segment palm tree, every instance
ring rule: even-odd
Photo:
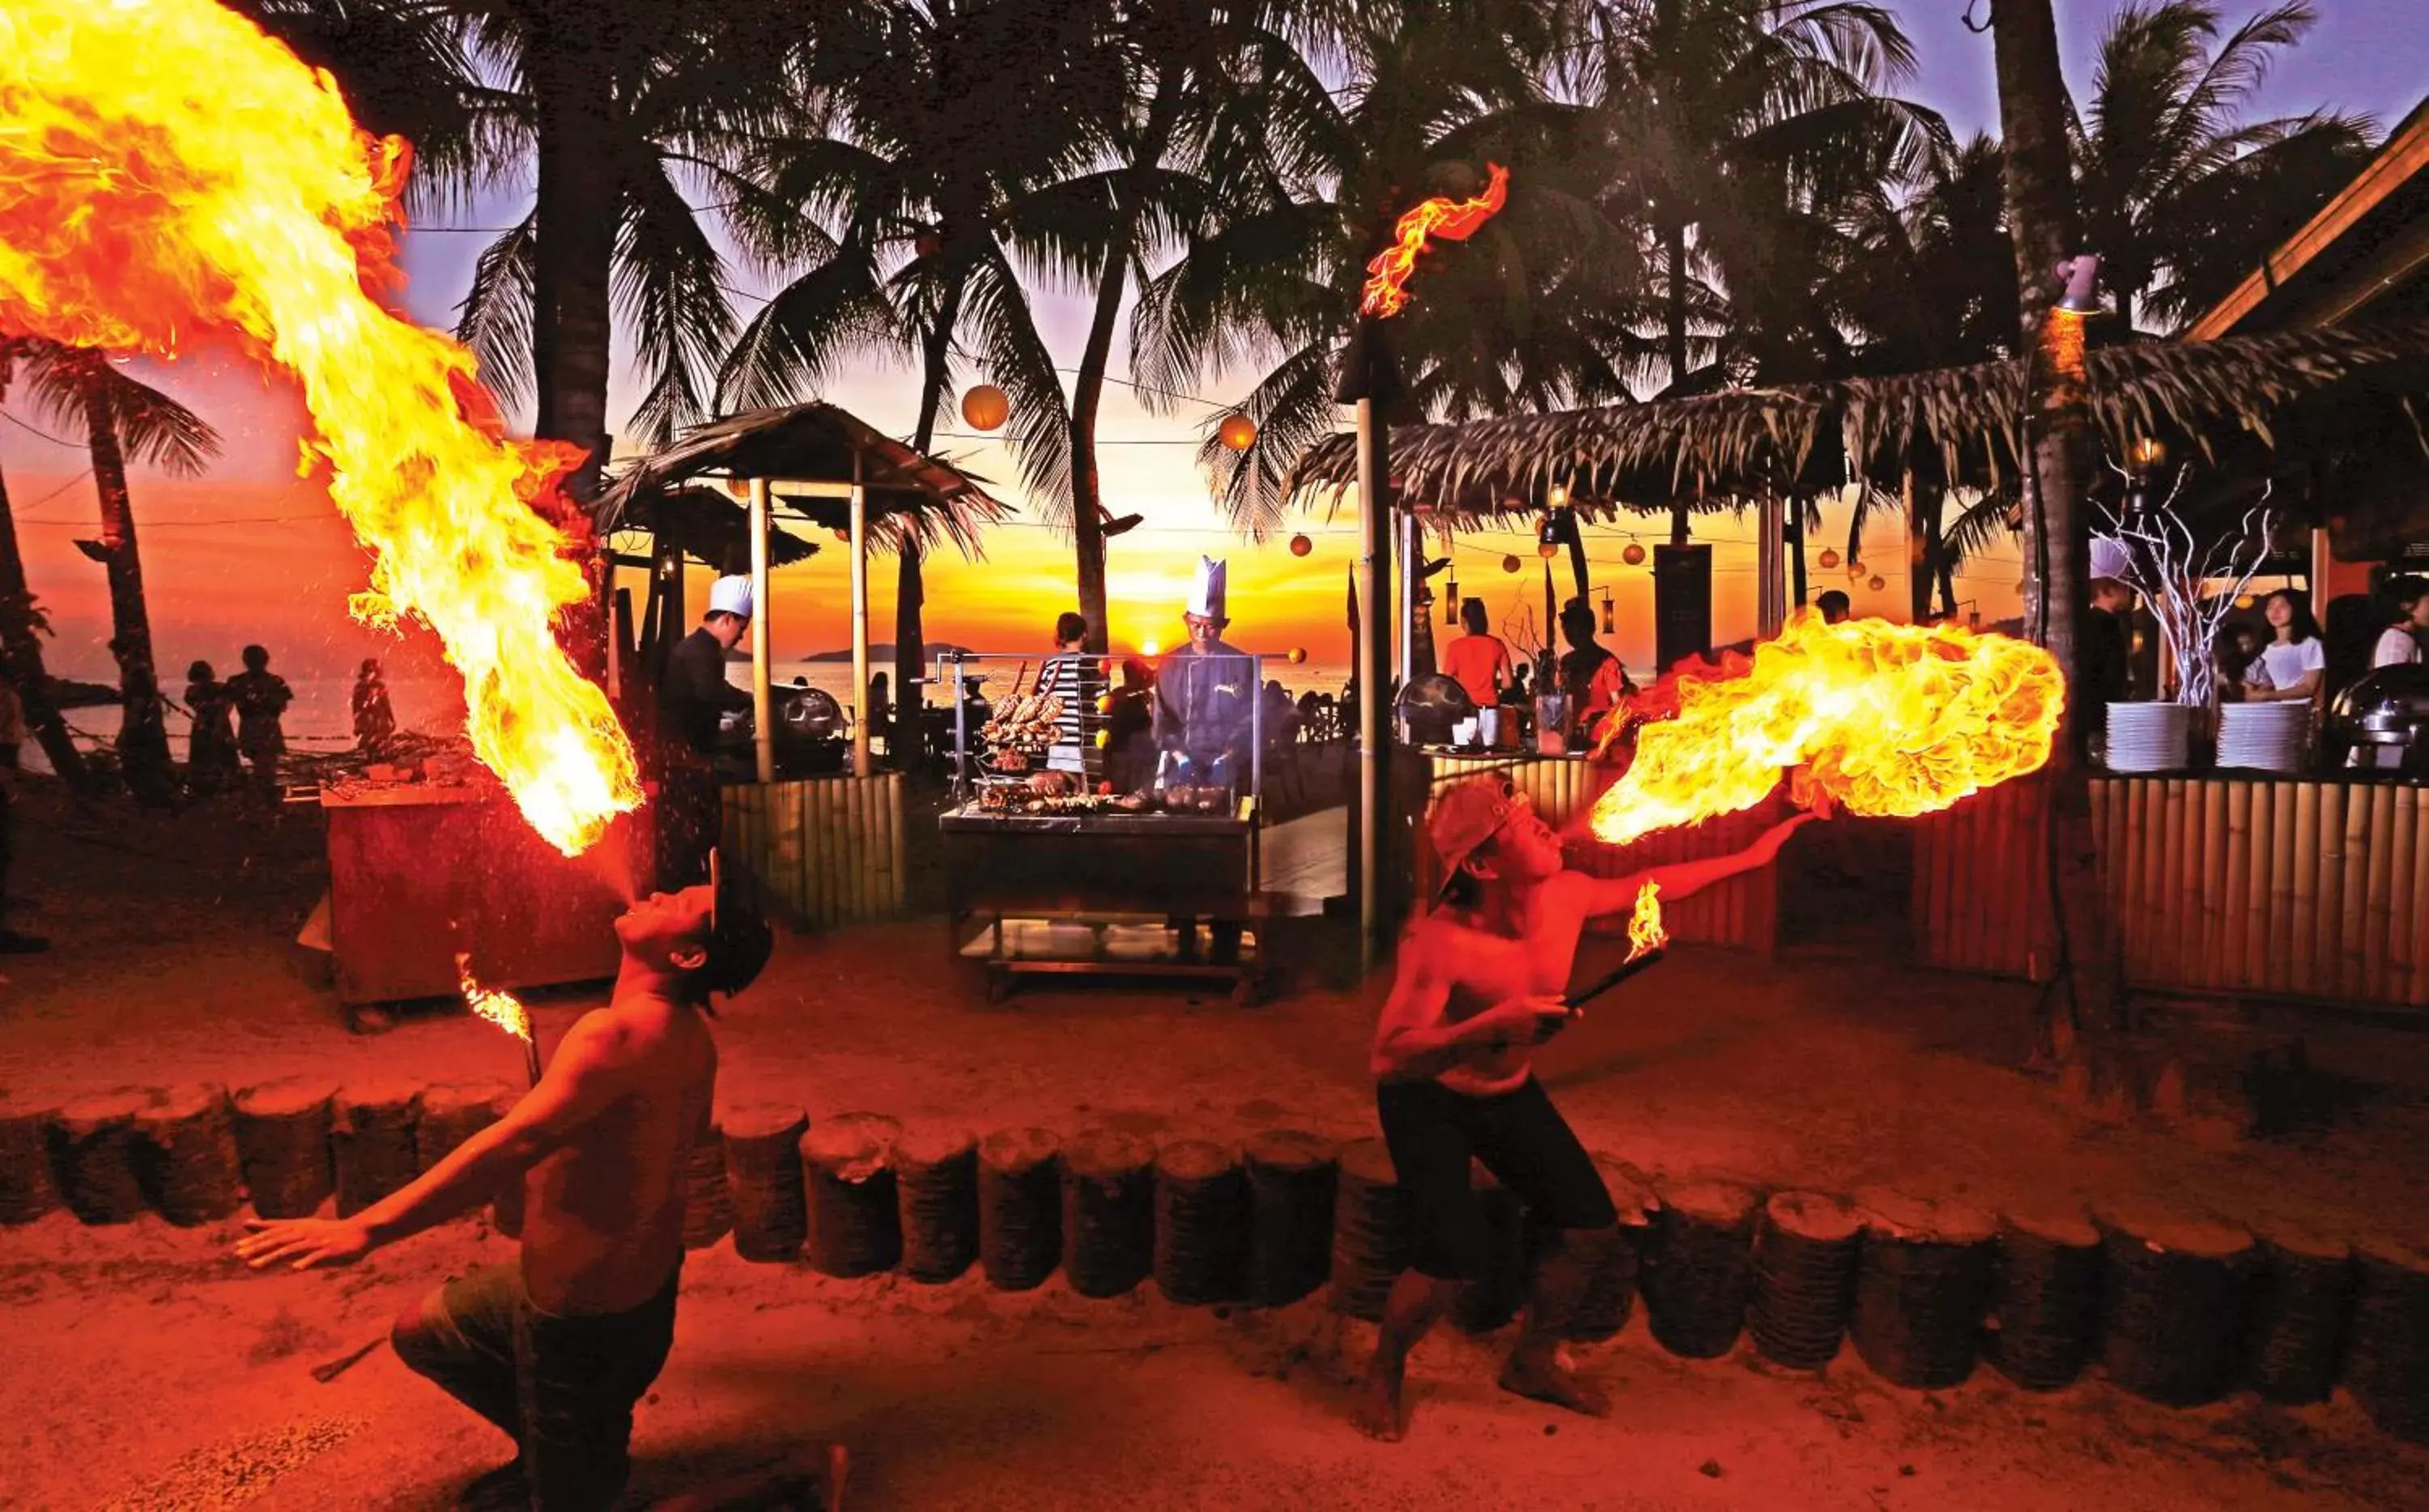
[[[90,773],[58,708],[50,701],[48,674],[43,663],[41,637],[50,633],[47,619],[28,584],[4,475],[0,477],[0,668],[19,691],[27,719],[54,769],[79,795],[89,791]],[[5,397],[10,359],[4,344],[0,344],[0,397]]]
[[[1054,509],[1070,500],[1070,414],[1049,351],[1037,330],[1024,272],[1038,271],[1038,249],[1060,249],[1060,271],[1097,264],[1106,218],[1072,220],[1072,180],[1099,167],[1125,98],[1122,70],[1096,9],[1057,0],[899,0],[859,8],[829,29],[812,57],[794,117],[746,155],[753,193],[735,209],[744,247],[768,264],[802,269],[747,325],[724,366],[719,401],[731,408],[784,401],[814,387],[845,353],[875,348],[915,358],[921,386],[913,446],[931,450],[960,358],[970,357],[1011,401],[1011,438],[1028,490]],[[921,541],[898,538],[896,749],[916,749],[922,635]]]
[[[121,670],[122,723],[117,751],[130,789],[141,802],[165,805],[175,796],[149,624],[127,470],[129,458],[187,477],[199,475],[221,449],[219,433],[174,399],[131,377],[103,353],[34,338],[14,338],[11,355],[38,414],[50,423],[85,430],[101,517],[101,538],[77,544],[106,569],[112,612],[111,649]]]
[[[1595,203],[1611,165],[1592,112],[1573,95],[1592,81],[1581,42],[1585,7],[1503,0],[1417,0],[1408,5],[1345,3],[1279,19],[1239,43],[1256,63],[1234,73],[1231,108],[1257,123],[1254,156],[1225,171],[1210,218],[1190,229],[1181,256],[1145,284],[1132,321],[1132,360],[1149,390],[1187,390],[1218,367],[1248,358],[1271,364],[1238,405],[1258,426],[1254,443],[1237,453],[1210,435],[1199,453],[1232,524],[1256,538],[1279,523],[1289,466],[1337,423],[1333,389],[1340,353],[1355,326],[1363,266],[1400,211],[1427,194],[1474,194],[1488,160],[1512,170],[1508,205],[1469,241],[1429,254],[1417,298],[1390,326],[1409,393],[1402,413],[1457,419],[1572,403],[1626,401],[1636,353],[1629,330],[1641,308],[1632,238]]]
[[[1609,193],[1648,225],[1661,277],[1660,346],[1673,397],[1750,377],[1781,382],[1822,375],[1846,360],[1820,270],[1828,258],[1829,218],[1888,179],[1908,180],[1946,130],[1935,114],[1880,93],[1913,72],[1912,47],[1887,8],[1856,0],[1618,0],[1605,10],[1600,37],[1609,123],[1622,164]],[[1673,541],[1687,539],[1689,507],[1673,509]]]
[[[2316,19],[2306,0],[2281,2],[2224,33],[2219,8],[2208,0],[2138,1],[2120,8],[2102,41],[2091,97],[2071,119],[2078,198],[2090,246],[2103,255],[2105,280],[2117,296],[2119,313],[2129,325],[2153,316],[2178,320],[2207,307],[2357,172],[2371,151],[2371,122],[2331,111],[2246,121],[2245,111],[2277,52],[2297,45]]]

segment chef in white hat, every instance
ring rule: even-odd
[[[2127,546],[2116,537],[2095,534],[2090,538],[2087,589],[2090,601],[2082,645],[2078,652],[2082,686],[2075,700],[2077,717],[2088,732],[2105,732],[2106,706],[2129,698],[2132,691],[2132,623],[2136,594],[2123,579],[2134,569]]]
[[[1221,638],[1229,621],[1226,612],[1227,563],[1201,556],[1183,615],[1188,641],[1165,657],[1158,670],[1156,735],[1161,749],[1179,755],[1173,781],[1193,786],[1241,787],[1250,771],[1254,708],[1260,692],[1254,661]],[[1222,964],[1236,959],[1242,932],[1239,920],[1216,920],[1212,923],[1214,960]],[[1195,920],[1173,918],[1184,957],[1196,953]]]
[[[744,575],[726,575],[713,582],[708,608],[699,627],[670,649],[658,691],[659,732],[663,765],[657,807],[658,888],[672,891],[707,881],[708,851],[716,843],[722,821],[715,767],[721,719],[726,712],[751,709],[751,694],[727,681],[726,655],[748,631],[754,610],[752,580]]]

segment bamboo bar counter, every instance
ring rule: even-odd
[[[2146,989],[2322,1000],[2398,1008],[2429,1008],[2429,800],[2419,786],[2387,780],[2205,775],[2095,776],[2090,784],[2094,845],[2128,985]],[[2041,981],[2052,965],[2047,872],[2040,817],[2047,786],[2033,781],[1995,789],[1917,823],[1911,915],[1924,963]]]

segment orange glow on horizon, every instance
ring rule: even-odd
[[[0,28],[0,322],[71,344],[172,356],[201,334],[231,329],[296,379],[314,423],[306,444],[327,473],[327,494],[375,559],[355,614],[375,627],[412,618],[435,631],[465,682],[473,750],[506,784],[536,830],[572,855],[641,800],[634,756],[600,689],[580,676],[554,639],[558,616],[589,597],[569,534],[541,516],[565,510],[554,485],[579,458],[562,446],[504,441],[465,351],[387,312],[377,300],[398,287],[391,238],[407,151],[359,133],[332,86],[254,26],[208,0],[98,4],[86,0],[9,0]],[[208,91],[195,81],[242,79],[241,90]]]

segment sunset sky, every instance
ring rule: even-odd
[[[365,558],[322,495],[294,477],[298,410],[290,393],[240,358],[200,352],[157,375],[228,436],[228,455],[200,483],[138,472],[134,493],[160,663],[173,677],[197,655],[229,669],[243,641],[265,640],[290,676],[338,675],[365,654],[384,654],[403,677],[438,670],[428,635],[410,632],[401,644],[350,624],[344,599],[364,583]],[[1147,524],[1111,545],[1112,632],[1118,646],[1174,642],[1190,571],[1199,552],[1229,559],[1234,641],[1264,652],[1305,647],[1319,665],[1346,661],[1345,583],[1354,546],[1355,507],[1297,517],[1272,541],[1252,546],[1219,524],[1193,457],[1198,433],[1252,377],[1245,370],[1205,384],[1206,403],[1162,419],[1144,413],[1127,388],[1111,388],[1102,423],[1104,494],[1115,514],[1144,513]],[[35,591],[58,629],[52,669],[69,676],[109,677],[102,570],[74,551],[74,539],[97,533],[81,443],[17,400],[0,411],[0,452]],[[1056,611],[1076,604],[1068,544],[1024,506],[1018,522],[990,534],[979,564],[950,554],[930,564],[927,625],[930,637],[1018,652],[1042,648]],[[2331,0],[2311,40],[2266,87],[2263,107],[2286,111],[2330,104],[2400,120],[2429,75],[2429,44],[2406,0]],[[1964,30],[1956,0],[1894,5],[1912,34],[1925,72],[1909,92],[1944,112],[1959,133],[1996,126],[1989,40]],[[450,326],[477,254],[523,206],[506,194],[406,238],[409,308],[424,323]],[[780,574],[771,622],[780,658],[847,644],[844,553],[831,539],[814,562]],[[1657,518],[1588,532],[1596,583],[1616,596],[1619,653],[1639,668],[1651,660],[1650,573],[1620,562],[1627,541],[1662,539],[1667,520]],[[1531,536],[1463,536],[1454,568],[1462,595],[1483,595],[1498,622],[1542,601]],[[1721,516],[1699,524],[1698,537],[1717,544],[1714,638],[1726,641],[1753,632],[1753,519]],[[898,436],[915,421],[916,374],[869,364],[840,376],[823,396]],[[1894,524],[1885,522],[1866,567],[1887,580],[1881,591],[1817,568],[1812,587],[1851,586],[1859,612],[1903,614],[1908,594]],[[1016,466],[1000,444],[965,434],[957,419],[939,448],[1023,506]],[[1990,620],[2014,612],[2018,557],[2012,545],[1985,559],[1959,586]],[[2077,84],[2088,81],[2090,41],[2109,5],[2059,2],[2059,23]],[[1066,363],[1076,361],[1086,312],[1077,297],[1045,299],[1046,337]],[[872,566],[874,636],[891,639],[894,564]],[[1809,550],[1843,543],[1843,515],[1837,512]],[[737,266],[729,282],[747,292],[771,282]],[[1294,531],[1313,537],[1312,554],[1293,558],[1284,543]],[[628,414],[633,395],[620,375],[610,414]],[[1515,577],[1500,569],[1505,551],[1523,559]],[[960,373],[956,392],[987,375]]]

